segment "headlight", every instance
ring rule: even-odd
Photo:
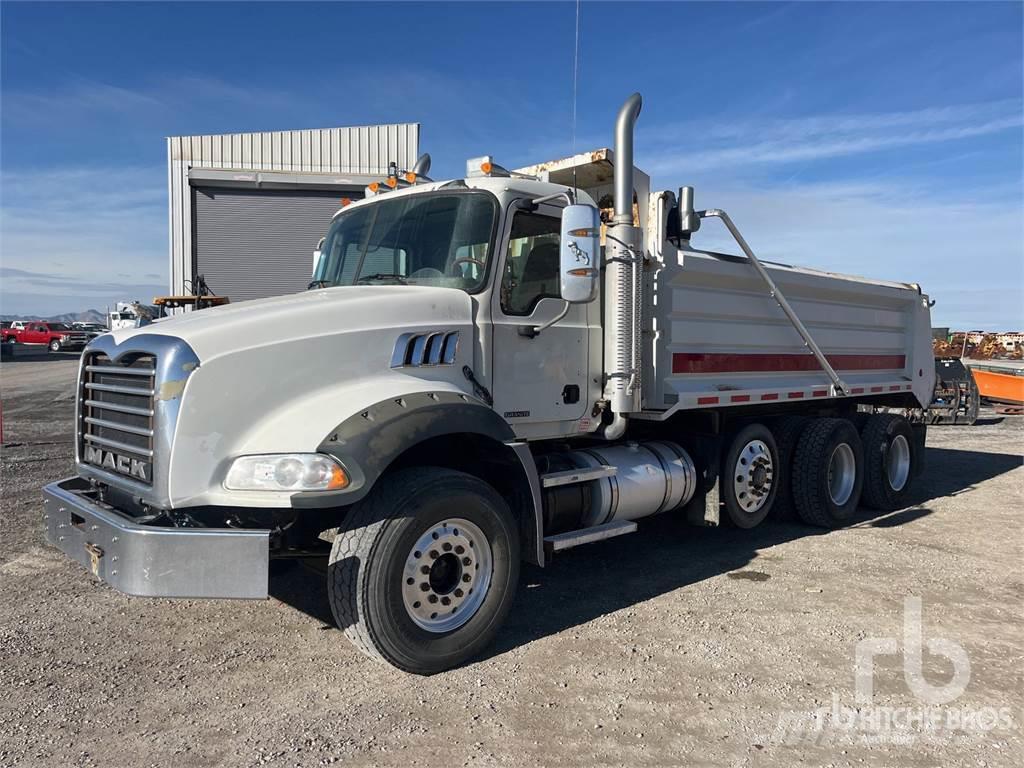
[[[66,335],[61,335],[60,337],[60,341],[62,342],[66,342],[67,341],[69,337]]]
[[[348,486],[349,479],[343,467],[332,457],[320,454],[271,454],[265,455],[243,456],[235,459],[228,473],[224,485],[229,490],[298,491],[318,491],[339,490]]]

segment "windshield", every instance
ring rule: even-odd
[[[311,287],[382,283],[442,286],[473,292],[481,288],[485,278],[497,208],[496,201],[489,193],[437,192],[383,199],[339,215],[334,220],[321,249],[321,256],[315,268]]]

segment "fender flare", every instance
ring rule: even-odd
[[[523,510],[522,530],[527,540],[523,542],[523,557],[529,562],[543,565],[543,517],[539,478],[528,445],[517,440],[511,427],[493,410],[469,395],[448,391],[412,393],[380,401],[347,418],[330,431],[318,447],[318,452],[332,455],[340,461],[350,476],[350,487],[331,495],[331,504],[352,504],[364,498],[387,468],[402,454],[416,445],[432,438],[455,434],[479,434],[506,446],[523,473],[530,509]],[[298,494],[292,498],[293,506],[322,506],[328,494]]]

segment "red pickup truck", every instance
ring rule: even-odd
[[[68,350],[82,349],[90,340],[89,334],[76,330],[64,323],[37,321],[14,321],[9,328],[3,328],[2,335],[2,343],[19,343],[29,345],[46,345],[53,352]]]

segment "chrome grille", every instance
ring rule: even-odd
[[[89,457],[91,448],[115,453],[150,465],[154,454],[154,407],[156,360],[153,354],[141,353],[123,356],[114,361],[100,351],[89,354],[83,362],[79,412],[81,441],[80,456]],[[146,484],[152,483],[151,473],[145,472]],[[137,474],[133,479],[141,479]]]

